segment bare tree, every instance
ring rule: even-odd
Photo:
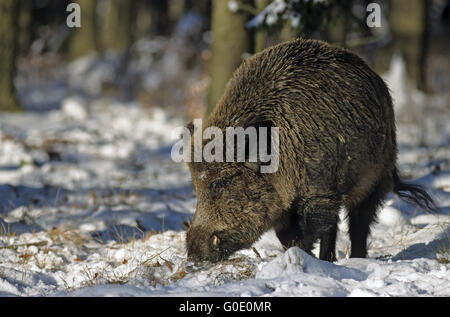
[[[390,24],[393,36],[394,43],[394,48],[401,52],[405,60],[408,75],[419,89],[427,91],[425,65],[428,46],[428,9],[430,4],[430,0],[397,0],[391,2],[390,15]]]
[[[254,52],[259,52],[263,50],[266,46],[267,38],[267,30],[264,28],[259,28],[255,33]],[[257,8],[257,12],[260,13],[266,8],[269,3],[269,0],[260,0],[256,2]]]
[[[389,8],[388,12],[389,24],[392,37],[390,44],[379,50],[375,58],[375,70],[380,73],[388,71],[392,57],[395,52],[399,52],[405,61],[407,74],[412,83],[419,89],[427,92],[426,67],[426,60],[428,49],[428,41],[429,33],[428,18],[429,0],[397,0],[389,2]]]
[[[210,113],[223,93],[226,84],[231,77],[236,68],[240,65],[243,60],[243,54],[247,52],[251,52],[251,34],[246,30],[245,26],[249,19],[249,13],[243,10],[239,10],[239,4],[250,5],[252,1],[242,0],[232,2],[238,4],[236,10],[230,10],[229,5],[229,1],[223,0],[212,0],[212,31],[213,35],[212,50],[212,59],[210,69],[211,79],[211,83],[208,96],[208,113]]]
[[[5,111],[15,111],[20,110],[19,104],[15,92],[14,85],[13,85],[16,67],[15,66],[17,47],[17,42],[19,30],[18,26],[19,6],[19,1],[15,0],[2,0],[0,3],[0,110]]]
[[[81,8],[81,27],[75,29],[70,40],[69,47],[69,59],[73,60],[79,57],[97,52],[98,52],[100,48],[99,46],[97,26],[97,17],[96,12],[98,0],[77,0],[77,2]]]
[[[136,6],[136,1],[124,0],[109,0],[107,9],[106,20],[104,24],[103,39],[104,48],[116,50],[124,50],[130,47],[135,39]]]

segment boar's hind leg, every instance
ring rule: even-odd
[[[389,181],[381,181],[376,185],[368,195],[355,206],[348,207],[349,228],[349,232],[351,244],[351,253],[350,257],[355,258],[365,258],[367,255],[367,239],[370,232],[370,225],[375,221],[377,209],[380,207],[386,195],[390,190]]]

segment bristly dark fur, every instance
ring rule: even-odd
[[[435,212],[439,211],[439,208],[429,194],[425,190],[422,186],[418,185],[411,184],[401,181],[397,169],[393,172],[394,187],[393,192],[399,196],[402,199],[406,201],[417,205],[426,210]]]
[[[395,120],[392,100],[386,84],[362,59],[349,51],[331,46],[321,41],[298,39],[271,47],[246,60],[237,70],[227,85],[224,94],[211,114],[203,123],[203,129],[213,126],[225,131],[226,127],[270,126],[279,128],[279,170],[272,174],[260,174],[257,168],[240,163],[197,162],[188,164],[197,193],[197,209],[186,237],[188,256],[194,260],[220,261],[241,248],[248,248],[266,231],[273,228],[284,247],[297,246],[310,253],[315,242],[320,241],[320,259],[331,261],[335,260],[335,246],[340,207],[344,206],[348,213],[352,257],[367,257],[367,239],[378,210],[389,192],[393,191],[401,197],[431,209],[436,207],[429,195],[420,187],[402,182],[396,170],[397,150]]]

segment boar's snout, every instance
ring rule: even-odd
[[[207,233],[207,231],[201,228],[197,227],[192,227],[188,229],[186,236],[187,247],[188,257],[191,261],[196,262],[208,261],[214,263],[222,260],[226,258],[226,254],[220,250],[220,238],[216,235]]]

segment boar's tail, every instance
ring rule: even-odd
[[[393,173],[394,189],[394,193],[398,195],[402,199],[408,202],[416,204],[422,208],[431,211],[438,211],[439,208],[429,194],[425,190],[422,186],[408,183],[402,182],[398,174],[398,170],[396,168]]]

